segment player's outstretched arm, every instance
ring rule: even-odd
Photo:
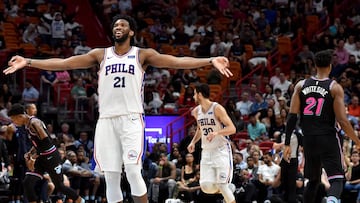
[[[10,59],[8,63],[8,67],[2,72],[5,74],[10,74],[16,71],[25,67],[32,67],[44,70],[49,70],[53,71],[66,70],[81,68],[88,68],[92,66],[97,64],[102,58],[104,53],[104,49],[93,49],[88,54],[78,55],[63,59],[59,58],[43,59],[36,59],[26,58],[18,55],[14,56]]]
[[[154,66],[159,68],[163,68],[186,69],[190,69],[197,68],[209,65],[213,65],[217,69],[221,72],[220,73],[228,77],[232,76],[232,72],[228,69],[229,67],[229,61],[226,57],[218,56],[220,57],[205,58],[183,57],[176,57],[171,55],[163,54],[159,53],[153,49],[142,49],[141,52],[142,52],[141,57],[143,57],[144,65],[149,65]]]

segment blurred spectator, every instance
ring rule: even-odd
[[[220,85],[221,83],[222,77],[219,71],[214,69],[211,69],[207,75],[206,77],[207,81],[207,84],[216,84]]]
[[[162,29],[162,25],[160,20],[161,19],[157,18],[154,20],[154,24],[150,26],[149,30],[151,34],[152,33],[154,36],[158,36],[161,33]]]
[[[52,38],[51,43],[52,47],[55,48],[59,47],[62,43],[65,38],[65,26],[64,22],[62,18],[62,14],[60,12],[56,12],[54,15],[54,19],[52,20],[51,27]]]
[[[193,97],[194,95],[193,91],[194,93],[193,87],[189,86],[185,88],[185,93],[180,96],[179,101],[179,107],[182,108],[190,108],[195,106],[195,101]]]
[[[340,64],[338,58],[337,54],[335,53],[333,54],[332,65],[331,63],[332,67],[330,75],[330,77],[335,78],[339,78],[341,74],[342,74],[345,69],[346,68],[344,64]]]
[[[255,100],[252,104],[250,108],[250,113],[254,113],[264,110],[268,108],[268,106],[266,102],[262,96],[260,92],[256,92],[258,93],[255,93]]]
[[[148,46],[147,40],[140,34],[142,33],[137,33],[134,38],[134,46],[135,46],[139,47],[144,48]],[[146,31],[142,31],[140,32],[144,32]]]
[[[189,85],[189,77],[187,73],[182,69],[177,69],[175,73],[176,74],[173,74],[171,79],[171,83],[173,87],[175,92],[181,92],[182,86],[185,85]]]
[[[189,47],[191,54],[191,56],[196,56],[196,50],[199,45],[200,45],[201,41],[201,35],[198,33],[196,33],[192,39]]]
[[[58,147],[58,145],[59,145],[57,136],[54,131],[54,128],[52,124],[47,124],[46,126],[49,136],[52,140],[54,144]]]
[[[355,49],[356,46],[355,41],[355,36],[352,34],[350,34],[346,40],[345,45],[344,43],[344,48],[347,52],[351,54]]]
[[[130,0],[118,0],[118,6],[120,10],[120,13],[123,14],[129,14],[132,10],[133,6],[132,8],[132,1]]]
[[[69,178],[71,188],[75,189],[78,193],[80,192],[81,184],[81,182],[86,180],[88,181],[83,184],[87,184],[89,185],[88,179],[83,179],[86,178],[93,177],[93,175],[92,171],[86,169],[78,165],[77,154],[73,151],[69,150],[71,151],[67,151],[66,155],[66,159],[62,166],[63,173]]]
[[[170,83],[168,87],[166,90],[163,98],[164,110],[166,110],[167,113],[175,113],[177,110],[178,109],[180,93],[175,91],[171,84]]]
[[[257,28],[258,32],[260,32],[263,36],[265,32],[265,31],[270,29],[270,25],[267,19],[266,18],[265,14],[266,13],[262,12],[261,11],[259,19],[254,17],[254,22],[255,20]]]
[[[159,33],[155,35],[155,39],[154,39],[156,43],[161,44],[170,44],[172,43],[172,39],[170,34],[168,34],[167,30],[167,26],[166,24],[162,24]],[[161,45],[159,45],[160,47],[161,49]],[[168,52],[167,54],[169,54]]]
[[[142,174],[145,181],[147,187],[149,187],[151,178],[152,179],[155,178],[157,171],[157,164],[150,159],[149,156],[149,152],[146,152],[146,156],[143,162],[143,167]]]
[[[348,63],[349,58],[349,54],[347,50],[344,47],[344,41],[343,39],[339,39],[337,45],[337,47],[335,49],[334,54],[338,55],[337,56],[337,60],[339,64],[343,65],[347,63]]]
[[[22,99],[25,104],[30,103],[37,103],[37,102],[39,98],[39,92],[33,85],[31,80],[29,79],[28,78],[25,82],[25,87],[22,93]]]
[[[246,161],[248,157],[251,156],[252,151],[251,153],[252,145],[254,144],[252,140],[251,139],[247,139],[246,141],[245,139],[245,144],[246,142],[245,148],[241,149],[240,152],[241,153],[243,154],[243,157]]]
[[[197,28],[194,24],[194,19],[187,19],[186,23],[184,25],[184,33],[188,35],[190,37],[192,37],[196,34],[194,33]]]
[[[283,120],[280,114],[276,114],[278,115],[275,115],[275,121],[271,126],[268,132],[268,135],[270,139],[274,139],[280,136],[284,133],[285,133],[285,125]]]
[[[42,71],[41,74],[42,93],[43,101],[44,101],[48,103],[51,101],[53,101],[54,89],[54,85],[58,82],[57,77],[55,72],[51,71]]]
[[[18,5],[17,6],[17,1],[15,0],[9,0],[6,5],[4,14],[6,18],[8,15],[9,17],[14,18],[18,16],[18,12],[20,9]]]
[[[276,99],[276,96],[274,94],[272,85],[268,84],[265,85],[265,90],[262,96],[266,102],[268,99]]]
[[[280,82],[280,75],[281,71],[280,67],[276,67],[275,70],[275,72],[273,76],[271,76],[269,83],[271,85],[274,87],[274,85]]]
[[[61,132],[59,132],[57,137],[58,137],[60,142],[64,143],[66,151],[67,150],[71,150],[75,151],[76,149],[76,147],[74,145],[75,138],[74,138],[73,134],[70,133],[70,127],[68,123],[64,123],[62,124],[61,125]]]
[[[249,100],[249,93],[247,92],[243,92],[241,96],[241,100],[238,102],[236,102],[236,109],[240,111],[242,113],[240,114],[245,116],[250,114],[250,107],[251,107],[253,103]]]
[[[196,169],[194,173],[194,178],[190,178],[193,179],[187,183],[187,184],[183,186],[180,183],[178,187],[179,191],[178,198],[184,201],[192,201],[197,202],[203,199],[200,199],[199,194],[201,190],[200,183],[199,184],[200,176],[200,170]]]
[[[349,54],[351,54],[355,56],[356,62],[357,63],[359,63],[360,61],[360,40],[357,40],[355,43],[355,47],[354,51]]]
[[[280,79],[279,82],[274,84],[274,89],[279,89],[281,90],[281,94],[284,96],[286,93],[291,83],[292,82],[288,81],[284,73],[280,73],[279,78]]]
[[[37,30],[37,26],[34,24],[29,24],[25,30],[22,36],[22,41],[25,43],[29,43],[35,46],[38,44],[38,38],[39,34]]]
[[[195,84],[200,82],[200,78],[197,74],[197,70],[193,69],[192,69],[188,75],[188,78],[189,82]]]
[[[88,53],[91,49],[88,45],[87,47],[87,43],[85,39],[82,39],[79,45],[77,45],[74,49],[74,55],[80,55]]]
[[[263,158],[264,164],[259,166],[258,172],[257,173],[259,176],[259,183],[258,187],[259,191],[258,198],[259,202],[263,202],[264,200],[269,199],[271,198],[273,194],[273,190],[276,186],[276,177],[279,176],[280,168],[280,166],[279,166],[273,162],[271,152],[270,152],[263,154]]]
[[[188,131],[186,135],[180,142],[179,147],[180,152],[184,157],[188,152],[187,147],[190,143],[192,139],[195,134],[196,130],[196,125],[191,125],[188,129]],[[201,149],[200,151],[201,145],[201,144],[199,141],[195,146],[196,149],[194,153],[193,152],[194,159],[194,163],[197,164],[198,164],[200,159],[200,155]]]
[[[78,165],[84,169],[93,173],[92,177],[87,177],[82,179],[80,183],[81,189],[83,193],[84,200],[87,201],[91,202],[95,202],[97,192],[101,182],[100,179],[105,177],[95,172],[92,172],[90,168],[89,161],[89,157],[86,156],[84,151],[80,149],[78,149],[77,154],[77,161]]]
[[[234,115],[235,121],[234,119],[234,124],[236,128],[236,132],[240,132],[244,130],[245,128],[245,121],[243,120],[243,116],[242,116],[240,111],[239,110],[235,110]]]
[[[75,16],[70,16],[67,21],[64,28],[65,30],[66,35],[67,37],[71,37],[72,36],[74,31],[75,31],[75,29],[81,26],[83,26],[78,23],[78,22],[75,21]]]
[[[88,157],[92,157],[93,152],[94,148],[94,144],[92,140],[89,137],[88,132],[82,131],[79,134],[79,139],[76,140],[75,139],[74,144],[77,149],[82,145],[86,153],[85,155]]]
[[[261,120],[261,121],[265,126],[267,130],[269,133],[269,138],[271,134],[272,133],[268,130],[272,129],[270,128],[275,125],[275,110],[273,108],[269,107],[268,107],[265,115]]]
[[[221,39],[219,36],[215,36],[214,39],[214,41],[210,48],[210,55],[213,56],[225,56],[226,49],[226,45],[225,44]]]
[[[103,12],[105,15],[107,19],[111,21],[112,18],[115,13],[118,13],[119,9],[118,0],[103,0],[102,3],[103,8]]]
[[[250,28],[250,24],[248,23],[244,23],[243,28],[242,30],[241,28],[240,36],[239,34],[240,38],[240,39],[243,44],[247,44],[254,45],[254,39],[256,35],[256,33]]]
[[[267,133],[265,125],[259,121],[259,119],[260,113],[254,112],[256,113],[251,113],[249,116],[249,123],[247,126],[247,130],[249,134],[250,139],[254,141],[258,141],[267,140],[266,135],[267,137]]]
[[[1,120],[0,124],[6,124],[11,123],[11,119],[10,118],[7,114],[8,110],[12,109],[11,108],[12,103],[8,102],[10,103],[2,104],[0,102],[0,122]]]
[[[360,183],[358,182],[360,179],[360,173],[359,156],[359,152],[356,150],[354,150],[351,154],[351,163],[348,168],[347,172],[345,173],[346,181],[344,187],[344,191],[351,191],[355,190],[357,193],[357,199],[356,197],[357,202],[360,201],[360,188],[359,190]]]
[[[349,104],[351,100],[351,81],[347,78],[344,76],[343,76],[339,78],[338,82],[342,87],[344,90],[344,102],[345,104]]]
[[[233,155],[233,159],[234,169],[235,170],[239,171],[244,170],[248,168],[247,162],[243,160],[243,154],[239,152],[235,152]]]
[[[167,199],[168,198],[172,198],[176,184],[175,180],[176,178],[176,169],[175,164],[171,163],[173,162],[168,161],[166,154],[162,153],[160,155],[158,169],[157,174],[155,178],[151,180],[150,186],[151,190],[149,193],[150,198],[155,202],[160,202],[159,197],[163,200]],[[167,192],[166,196],[164,196],[163,192]]]
[[[42,18],[40,18],[39,24],[37,26],[37,31],[39,35],[41,42],[41,43],[49,45],[51,45],[51,36],[52,38],[51,31],[51,25]]]
[[[7,103],[11,103],[13,95],[9,88],[9,85],[7,83],[3,83],[1,86],[0,93],[0,98],[2,97],[4,105],[6,106]]]
[[[68,71],[64,70],[65,71],[57,71],[55,72],[56,76],[56,79],[59,83],[64,84],[69,84],[71,80],[70,75]]]
[[[313,52],[310,50],[308,45],[306,43],[304,46],[303,44],[302,50],[298,55],[300,58],[302,63],[306,64],[307,63],[307,59],[310,58],[313,60],[314,60],[315,56]]]
[[[174,145],[173,145],[171,149],[171,151],[167,156],[168,161],[170,161],[175,164],[177,171],[180,171],[181,167],[185,164],[181,154],[180,153],[179,148]],[[177,173],[178,175],[178,172]]]
[[[71,89],[71,96],[75,101],[76,106],[75,104],[76,111],[87,111],[89,106],[89,101],[87,97],[86,91],[82,78],[78,78],[76,82],[72,88]],[[80,112],[79,112],[80,114],[82,113]],[[79,116],[78,114],[77,116]]]
[[[356,60],[354,55],[351,55],[350,54],[348,63],[345,65],[346,67],[344,72],[346,73],[346,77],[348,77],[352,82],[352,84],[355,84],[358,80],[359,82],[360,76],[360,64],[355,62],[357,61]]]
[[[348,106],[348,114],[357,118],[358,122],[360,118],[360,109],[359,100],[358,96],[354,96],[356,95],[352,96],[351,101],[351,102]]]
[[[241,42],[240,37],[238,35],[234,35],[233,38],[233,44],[230,49],[229,54],[229,59],[233,61],[237,61],[244,65],[246,53],[245,54],[245,49],[243,45]]]
[[[146,90],[148,91],[145,91],[144,105],[144,109],[146,113],[153,114],[158,114],[159,112],[159,108],[162,106],[163,102],[163,101],[158,98],[158,99],[154,97],[154,93],[150,90]]]
[[[176,29],[176,30],[173,35],[175,39],[173,40],[173,44],[176,45],[188,45],[189,43],[190,38],[184,31],[184,27],[180,26]]]

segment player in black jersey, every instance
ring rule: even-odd
[[[25,113],[25,108],[19,104],[14,104],[8,113],[8,115],[16,126],[25,126],[32,142],[33,146],[29,152],[24,155],[26,162],[26,164],[30,171],[26,173],[25,179],[23,181],[24,193],[29,202],[37,202],[39,199],[36,192],[36,188],[41,182],[42,176],[46,171],[50,176],[57,189],[58,190],[77,203],[85,202],[74,190],[65,186],[63,183],[63,178],[60,154],[48,135],[46,127],[42,121],[35,117],[30,116]]]
[[[344,175],[342,164],[342,148],[339,136],[336,129],[336,120],[345,132],[359,147],[360,142],[346,116],[344,100],[344,92],[341,86],[335,81],[329,78],[329,74],[331,70],[332,51],[326,50],[316,53],[315,57],[315,61],[317,72],[316,76],[301,81],[296,84],[294,93],[292,97],[287,123],[284,156],[285,159],[289,159],[291,150],[290,147],[290,138],[298,119],[298,114],[300,117],[300,125],[303,132],[303,143],[305,158],[305,169],[304,174],[309,180],[304,192],[304,203],[311,203],[316,202],[315,197],[320,183],[322,167],[326,171],[331,186],[328,192],[327,202],[331,202],[338,203],[342,192]]]

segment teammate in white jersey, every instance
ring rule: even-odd
[[[197,122],[197,129],[196,133],[188,147],[190,153],[194,152],[196,142],[198,142],[201,138],[202,144],[202,152],[200,164],[200,185],[203,192],[210,194],[212,194],[220,192],[223,196],[226,203],[235,203],[235,198],[233,193],[228,186],[232,179],[233,170],[231,145],[230,144],[227,136],[234,134],[236,132],[236,128],[226,112],[225,108],[216,102],[212,102],[209,98],[210,92],[208,84],[201,84],[196,86],[194,92],[194,99],[199,105],[192,110],[192,114]]]
[[[41,69],[54,71],[67,70],[82,68],[88,68],[96,65],[100,65],[98,90],[99,96],[99,119],[96,126],[95,137],[95,158],[100,169],[104,171],[106,183],[106,193],[108,202],[121,202],[123,199],[120,183],[122,169],[121,165],[125,164],[125,169],[135,203],[147,203],[147,194],[145,183],[141,175],[141,157],[143,153],[144,127],[142,114],[144,113],[143,106],[143,77],[147,66],[149,65],[160,68],[189,69],[202,67],[211,64],[223,74],[228,77],[232,75],[229,69],[229,60],[225,57],[204,58],[182,57],[176,57],[169,55],[159,53],[153,49],[149,48],[139,48],[131,46],[131,43],[136,31],[136,23],[133,18],[126,16],[115,16],[111,25],[113,34],[114,46],[107,48],[96,48],[83,55],[78,55],[63,59],[58,58],[46,59],[41,60],[37,59],[25,58],[21,56],[13,56],[8,63],[8,67],[2,72],[9,74],[27,66]]]

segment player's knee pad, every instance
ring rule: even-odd
[[[141,174],[141,165],[137,164],[126,164],[125,167],[126,176],[130,185],[132,195],[135,196],[139,197],[144,195],[147,191],[146,185],[143,178]]]
[[[23,181],[23,184],[24,194],[27,198],[29,202],[38,201],[38,193],[35,188],[37,188],[37,187],[40,182],[41,178],[35,175],[26,175]]]
[[[200,184],[201,190],[205,193],[210,194],[214,194],[218,192],[219,190],[217,185],[213,183],[207,182],[203,182]]]
[[[106,185],[106,192],[107,200],[109,203],[116,202],[121,202],[123,199],[123,197],[120,185],[121,177],[121,173],[119,172],[115,172],[105,171],[104,173]]]
[[[233,202],[235,199],[233,192],[231,189],[229,184],[225,183],[226,184],[217,184],[217,186],[219,190],[223,196],[226,203]]]

